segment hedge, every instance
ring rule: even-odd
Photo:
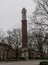
[[[44,61],[40,62],[40,65],[48,65],[48,62],[47,61]]]

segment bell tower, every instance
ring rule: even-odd
[[[22,56],[25,57],[26,57],[27,49],[27,16],[26,15],[27,11],[24,7],[22,10],[22,53],[23,51]]]
[[[24,7],[22,10],[22,47],[25,48],[27,47],[27,20],[26,13],[27,11]]]

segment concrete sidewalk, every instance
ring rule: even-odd
[[[44,60],[30,60],[30,61],[13,61],[13,62],[0,62],[0,65],[39,65],[40,62]],[[44,61],[45,61],[45,60]]]

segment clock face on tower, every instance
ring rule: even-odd
[[[22,10],[22,20],[26,20],[26,9],[24,7]]]

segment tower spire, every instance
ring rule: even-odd
[[[26,13],[27,11],[24,7],[22,10],[22,20],[27,20]]]

